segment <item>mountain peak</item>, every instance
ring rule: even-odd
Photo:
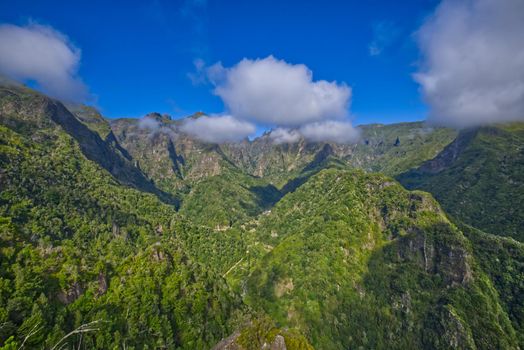
[[[152,119],[159,122],[168,122],[172,120],[171,116],[170,115],[165,113],[163,114],[161,114],[157,112],[152,112],[147,114],[142,118]]]

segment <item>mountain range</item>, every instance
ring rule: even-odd
[[[252,140],[218,144],[204,143],[182,131],[183,120],[152,112],[142,118],[106,119],[93,107],[64,104],[23,86],[5,85],[0,90],[0,349],[36,348],[214,349],[346,349],[350,348],[515,349],[524,348],[524,123],[497,124],[457,131],[420,122],[361,125],[358,144],[314,143],[302,138],[292,143],[276,143],[271,130]],[[187,118],[202,118],[201,112]]]

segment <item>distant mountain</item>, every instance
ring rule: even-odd
[[[380,172],[392,176],[396,175],[418,166],[423,162],[436,156],[441,150],[455,139],[457,132],[451,129],[429,126],[422,122],[410,122],[385,125],[373,124],[361,126],[363,142],[357,145],[349,161],[351,165],[372,172]]]
[[[181,212],[194,222],[211,226],[229,227],[234,223],[257,215],[281,198],[279,191],[266,180],[247,174],[229,159],[220,145],[203,143],[184,134],[179,129],[180,122],[158,114],[150,114],[141,119],[119,119],[111,121],[111,126],[119,140],[132,156],[137,166],[147,174],[159,188],[175,195],[182,200]]]
[[[151,174],[151,178],[163,181],[175,174],[178,178],[197,179],[220,174],[226,163],[237,168],[250,175],[278,180],[287,174],[299,171],[313,160],[316,154],[321,151],[326,143],[310,143],[303,139],[291,144],[274,144],[270,131],[252,141],[245,140],[237,143],[211,144],[201,142],[181,132],[179,126],[182,120],[172,120],[168,117],[153,113],[141,119],[116,119],[111,121],[111,127],[120,143],[130,152],[144,170]],[[450,129],[429,127],[419,122],[386,125],[376,124],[362,126],[362,139],[360,143],[347,145],[330,143],[334,155],[353,167],[395,175],[415,167],[437,155],[441,150],[455,138],[456,133]],[[160,168],[169,164],[171,168]]]
[[[65,105],[25,87],[0,86],[0,349],[71,347],[76,348],[279,349],[414,348],[516,349],[524,347],[523,281],[524,243],[491,234],[505,234],[518,238],[521,216],[512,214],[520,208],[522,149],[522,124],[513,124],[460,132],[414,123],[361,126],[362,138],[359,144],[310,143],[303,139],[293,144],[275,144],[269,132],[253,140],[220,144],[206,144],[181,132],[180,121],[154,112],[140,119],[107,120],[92,107]],[[389,176],[396,176],[408,186],[430,189],[442,203],[446,213],[428,192],[408,191]],[[439,192],[438,181],[443,182],[445,191]],[[480,209],[482,218],[473,215]]]
[[[128,151],[136,166],[152,180],[156,186],[180,199],[182,212],[195,221],[212,226],[229,226],[233,223],[254,217],[277,201],[281,196],[295,187],[307,176],[322,168],[323,164],[316,164],[328,148],[330,158],[342,165],[357,167],[372,171],[384,171],[393,175],[412,168],[433,157],[452,141],[455,134],[452,130],[440,128],[430,128],[419,122],[388,125],[362,126],[362,142],[354,145],[341,145],[329,143],[310,143],[303,139],[293,144],[274,144],[269,131],[252,141],[246,140],[236,143],[210,144],[199,141],[179,130],[182,120],[172,120],[169,116],[152,113],[140,119],[117,119],[109,121],[117,141]]]
[[[66,108],[73,114],[84,124],[93,131],[97,132],[102,139],[106,139],[112,132],[111,128],[108,121],[101,115],[99,111],[92,107],[84,105],[65,104]]]
[[[432,193],[447,212],[456,218],[472,226],[491,233],[503,236],[509,236],[524,242],[524,123],[512,123],[466,130],[462,131],[454,142],[449,145],[433,159],[426,162],[416,169],[411,170],[398,176],[398,180],[409,189],[420,189]]]

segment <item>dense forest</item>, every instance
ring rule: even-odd
[[[314,143],[301,139],[295,144],[273,144],[269,134],[235,143],[210,144],[195,139],[180,130],[180,120],[153,113],[141,119],[108,120],[91,107],[66,105],[23,86],[0,86],[0,349],[288,349],[409,348],[516,349],[524,347],[524,178],[524,125],[515,123],[457,131],[429,126],[421,122],[362,126],[362,141],[356,144]]]

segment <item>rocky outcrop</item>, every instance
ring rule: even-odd
[[[62,303],[65,304],[69,304],[75,301],[76,300],[83,294],[84,290],[80,284],[79,282],[74,282],[68,290],[61,290],[57,295],[58,300]]]
[[[237,342],[241,332],[235,332],[231,336],[220,341],[212,350],[246,350],[246,348],[239,344]],[[272,342],[265,342],[258,348],[261,350],[287,350],[285,338],[282,334],[277,334]]]
[[[74,115],[60,102],[24,88],[0,87],[0,94],[1,103],[0,118],[2,123],[11,127],[18,132],[31,135],[37,135],[37,130],[59,127],[76,140],[82,152],[86,158],[96,163],[113,175],[121,184],[133,187],[142,191],[156,194],[159,198],[168,203],[177,204],[176,199],[170,195],[161,191],[134,165],[128,152],[120,146],[113,133],[109,131],[105,141],[98,132],[92,130]]]
[[[465,285],[469,283],[473,277],[472,269],[470,265],[470,261],[471,257],[466,248],[455,240],[451,244],[442,238],[443,233],[439,232],[437,238],[430,233],[415,228],[412,233],[400,238],[396,246],[398,261],[410,261],[415,262],[428,273],[435,274],[440,274],[443,278],[444,283],[448,286]],[[446,231],[450,230],[449,226],[443,224],[438,227],[432,228],[432,230]]]
[[[108,284],[107,279],[104,273],[102,272],[100,272],[98,276],[98,284],[97,295],[100,295],[98,296],[105,294],[108,288]]]
[[[271,344],[269,348],[271,349],[269,350],[287,350],[285,340],[283,336],[281,335],[277,335],[274,340]]]
[[[477,349],[471,333],[471,329],[460,319],[453,307],[443,305],[438,307],[436,311],[427,316],[426,327],[432,331],[424,335],[423,340],[424,346],[428,348],[447,349]]]

